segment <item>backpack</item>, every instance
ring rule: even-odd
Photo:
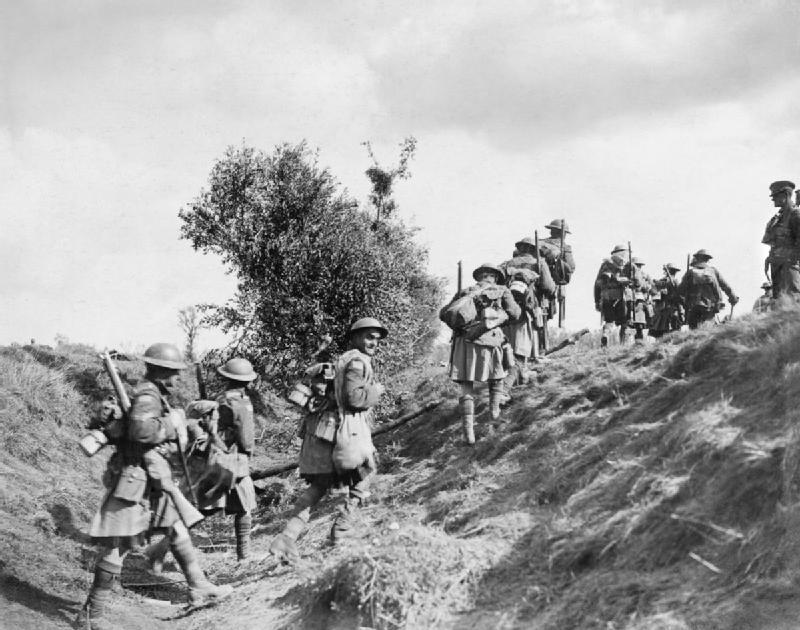
[[[710,311],[712,310],[716,312],[718,309],[718,304],[721,300],[722,292],[712,267],[697,268],[692,266],[687,273],[687,277],[688,289],[687,294],[688,300],[695,307]]]
[[[454,331],[458,331],[463,329],[468,325],[474,322],[478,316],[477,306],[475,302],[475,293],[467,293],[461,297],[457,298],[442,310],[440,317],[444,323]]]
[[[474,341],[486,332],[502,325],[508,320],[508,316],[502,305],[502,298],[507,289],[502,285],[489,285],[472,297],[477,309],[477,316],[473,322],[465,327],[465,337],[470,341]]]

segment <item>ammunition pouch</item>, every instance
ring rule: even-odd
[[[306,419],[306,432],[314,436],[320,440],[331,444],[335,443],[338,419],[338,415],[336,410],[327,409]]]
[[[133,503],[137,503],[142,500],[145,494],[147,483],[147,475],[145,470],[141,466],[135,465],[126,465],[122,469],[117,480],[112,496],[117,499]]]

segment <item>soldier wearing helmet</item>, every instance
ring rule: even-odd
[[[571,245],[565,242],[566,235],[571,233],[565,219],[554,219],[545,226],[550,232],[550,237],[541,239],[540,244],[546,247],[546,259],[553,278],[558,287],[557,294],[554,304],[558,308],[551,308],[548,315],[550,319],[559,311],[559,326],[564,318],[566,298],[566,286],[570,281],[576,267]]]
[[[770,282],[765,282],[760,286],[764,292],[756,301],[753,307],[753,312],[760,314],[768,312],[772,310],[774,303],[774,299],[772,295],[772,286]]]
[[[200,507],[204,514],[211,514],[221,510],[234,516],[237,559],[243,561],[249,557],[252,522],[252,513],[256,506],[255,489],[250,475],[249,460],[255,446],[255,431],[253,405],[247,393],[247,386],[258,377],[248,359],[234,357],[216,369],[222,380],[223,390],[214,403],[207,401],[199,401],[190,405],[190,410],[194,407],[197,411],[188,415],[201,415],[200,425],[209,433],[208,458],[210,465],[198,484]]]
[[[388,336],[388,331],[376,318],[366,317],[353,322],[348,331],[348,350],[341,355],[333,366],[329,363],[316,363],[305,372],[311,394],[303,406],[307,413],[301,428],[303,438],[298,472],[309,485],[294,506],[293,514],[282,531],[270,543],[270,553],[285,561],[295,561],[299,556],[295,542],[307,527],[311,510],[330,490],[343,497],[331,530],[331,538],[335,545],[358,533],[358,509],[368,498],[370,476],[376,470],[375,451],[371,436],[373,410],[385,389],[375,378],[372,362],[382,340]]]
[[[651,290],[654,306],[654,316],[648,334],[657,339],[669,332],[678,331],[685,321],[685,314],[682,299],[678,292],[678,283],[677,272],[681,270],[676,264],[668,263],[663,266],[664,276],[654,281]]]
[[[626,338],[626,331],[632,320],[634,302],[633,285],[640,281],[638,268],[628,260],[628,248],[621,244],[614,247],[609,258],[603,260],[599,269],[594,285],[594,298],[596,310],[601,313],[603,328],[601,339],[601,347],[607,347],[609,335],[614,326],[619,326],[619,343],[624,345]]]
[[[186,578],[192,604],[213,603],[233,592],[230,586],[217,587],[207,579],[199,563],[187,529],[203,519],[180,492],[174,482],[168,459],[186,444],[186,425],[182,414],[172,408],[168,400],[179,382],[179,373],[185,366],[179,350],[171,344],[157,343],[146,349],[143,359],[146,367],[144,378],[135,388],[129,412],[118,433],[110,437],[117,450],[109,461],[104,479],[107,489],[100,508],[91,523],[90,536],[102,546],[95,567],[94,581],[82,613],[87,628],[98,630],[115,627],[106,616],[107,603],[114,583],[119,580],[125,555],[150,532],[163,533],[169,537],[171,550]]]
[[[791,181],[775,181],[770,186],[770,194],[774,206],[779,208],[778,213],[771,218],[766,227],[762,242],[770,247],[769,254],[765,260],[764,270],[770,279],[774,298],[786,295],[796,298],[800,295],[800,210],[796,207],[792,198],[795,186]]]
[[[739,299],[717,269],[710,265],[708,261],[714,257],[705,249],[700,249],[694,255],[689,269],[679,284],[678,291],[685,304],[687,323],[690,329],[695,329],[702,323],[714,320],[716,315],[724,306],[722,299],[723,293],[727,296],[731,306],[735,305]]]
[[[509,369],[509,373],[504,381],[505,395],[510,401],[510,389],[514,385],[526,382],[528,361],[530,357],[539,358],[539,340],[543,335],[543,329],[546,324],[546,311],[556,292],[556,287],[544,256],[545,248],[540,244],[540,250],[537,256],[534,239],[527,237],[516,243],[513,258],[500,264],[500,269],[504,272],[509,289],[520,307],[522,312],[519,318],[504,325],[503,330],[515,356],[515,365]]]
[[[521,309],[511,292],[505,285],[505,274],[501,268],[491,263],[485,263],[473,271],[473,277],[477,283],[456,294],[451,301],[440,310],[440,319],[447,323],[451,312],[461,304],[471,305],[472,321],[453,329],[452,347],[449,373],[451,379],[460,385],[462,394],[459,400],[465,441],[470,445],[475,444],[474,421],[474,383],[488,383],[491,416],[493,420],[499,419],[503,394],[503,380],[508,375],[507,370],[513,363],[513,359],[504,352],[509,346],[500,326],[515,321],[521,316]]]

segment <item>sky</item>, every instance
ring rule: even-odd
[[[366,204],[370,161],[361,143],[369,139],[382,165],[396,164],[401,140],[411,134],[419,141],[409,179],[395,185],[401,217],[420,228],[419,241],[429,249],[429,270],[453,283],[458,259],[468,269],[509,258],[515,242],[556,218],[566,218],[578,268],[567,291],[566,328],[599,327],[591,292],[598,266],[616,244],[629,242],[654,277],[668,261],[684,266],[687,253],[706,247],[714,256],[712,262],[742,298],[736,314],[747,312],[764,282],[762,232],[773,212],[768,185],[778,179],[800,182],[800,37],[800,4],[789,1],[521,1],[285,2],[139,1],[132,3],[87,0],[59,2],[0,3],[0,206],[5,223],[0,233],[0,342],[53,342],[56,335],[101,347],[140,348],[156,341],[183,342],[176,315],[183,306],[223,302],[235,293],[236,282],[216,257],[198,254],[180,237],[178,211],[198,195],[227,146],[246,144],[268,152],[281,143],[307,140],[348,193]],[[212,347],[225,341],[220,331],[202,331],[199,346]]]

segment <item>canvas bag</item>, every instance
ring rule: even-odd
[[[337,471],[348,471],[356,469],[365,465],[374,468],[374,453],[375,449],[371,437],[371,429],[369,423],[371,411],[347,411],[344,404],[344,380],[347,367],[352,360],[358,358],[364,366],[364,379],[370,381],[374,378],[371,364],[368,357],[356,349],[346,352],[340,356],[336,368],[336,374],[334,382],[336,399],[339,416],[339,425],[336,432],[336,439],[332,455],[334,465]]]
[[[441,318],[444,323],[453,330],[460,331],[477,319],[478,312],[474,293],[467,293],[467,294],[454,300],[443,309]]]
[[[474,301],[479,311],[477,319],[465,329],[465,336],[467,340],[474,341],[488,331],[503,325],[508,320],[508,316],[502,306],[502,298],[507,288],[502,285],[490,285],[485,287],[475,296]]]

